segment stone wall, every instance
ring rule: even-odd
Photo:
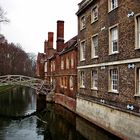
[[[77,106],[76,107],[76,112],[81,116],[85,118],[95,124],[120,137],[123,139],[138,140],[139,140],[140,136],[140,129],[139,125],[140,121],[140,117],[136,115],[126,112],[124,112],[115,108],[107,106],[102,105],[95,102],[89,101],[78,97],[76,101]]]

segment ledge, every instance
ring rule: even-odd
[[[103,98],[104,102],[105,103],[99,102],[103,99],[91,96],[92,97],[90,97],[86,95],[80,94],[78,95],[77,96],[77,97],[82,99],[88,101],[99,104],[100,105],[101,105],[114,109],[127,113],[132,114],[136,116],[139,116],[140,118],[140,113],[139,112],[140,108],[135,106],[134,105],[135,110],[132,111],[128,110],[127,111],[126,104],[119,103],[118,105],[114,103],[113,105],[113,101],[109,101],[105,99],[104,100]]]

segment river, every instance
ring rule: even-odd
[[[36,110],[37,96],[35,93],[35,91],[29,88],[23,88],[19,87],[17,88],[13,88],[13,89],[2,93],[1,91],[0,96],[0,140],[119,140],[119,138],[113,135],[81,118],[80,117],[59,105],[47,103],[45,106],[44,110],[43,110],[32,115],[31,116],[28,114],[35,112]],[[30,116],[24,117],[27,115],[28,115]]]

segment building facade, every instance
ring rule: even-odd
[[[140,128],[137,123],[140,122],[139,114],[140,110],[140,1],[138,0],[83,0],[79,5],[79,9],[77,13],[78,19],[78,86],[78,92],[76,102],[77,105],[76,108],[77,113],[100,126],[117,135],[123,138],[138,139],[140,136],[139,132]],[[136,128],[138,129],[132,129],[132,127]]]
[[[76,108],[76,102],[77,82],[77,36],[73,37],[73,38],[66,42],[64,42],[64,21],[59,21],[61,20],[57,21],[57,30],[56,45],[56,49],[54,49],[53,44],[53,32],[49,32],[48,35],[48,40],[45,40],[44,45],[44,50],[43,57],[41,57],[39,53],[38,58],[38,62],[37,60],[38,65],[37,70],[39,76],[42,71],[41,58],[44,58],[43,69],[44,73],[43,73],[45,81],[46,80],[52,82],[56,85],[55,86],[54,93],[55,91],[54,98],[54,102],[62,105],[74,112],[75,112]]]

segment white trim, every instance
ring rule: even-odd
[[[88,65],[82,66],[78,66],[77,69],[91,68],[94,67],[109,66],[114,65],[119,65],[123,64],[132,63],[140,62],[140,58],[136,58],[134,59],[130,59],[118,61],[109,62],[96,64]]]

